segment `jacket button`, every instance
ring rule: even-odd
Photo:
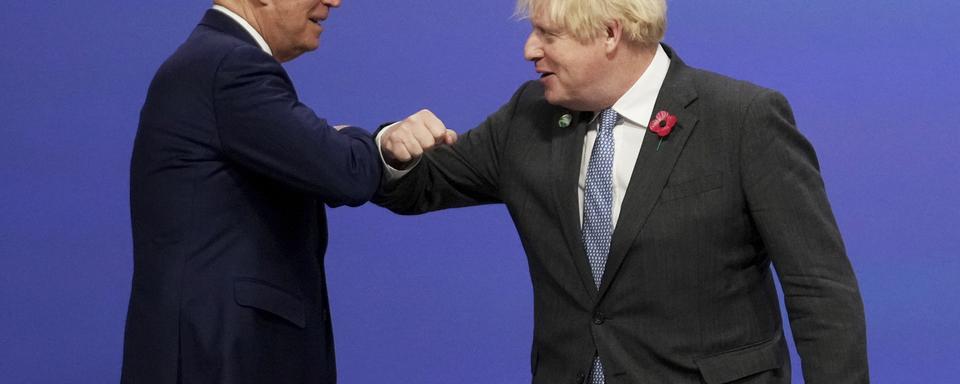
[[[603,313],[598,311],[599,312],[595,312],[593,320],[594,324],[598,325],[602,325],[604,323],[606,319]]]
[[[584,373],[581,372],[577,374],[577,378],[575,381],[576,384],[582,384],[584,381],[586,377]]]

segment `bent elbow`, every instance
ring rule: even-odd
[[[350,152],[348,164],[345,168],[345,173],[340,181],[338,198],[334,199],[340,201],[335,205],[345,205],[353,207],[359,206],[371,200],[379,188],[382,175],[382,162],[374,145],[369,145],[366,141],[360,140]]]
[[[353,181],[351,184],[350,193],[346,196],[347,200],[346,205],[351,206],[359,206],[371,200],[379,188],[382,175],[382,167],[379,162],[379,158],[375,158],[376,162],[367,160],[367,161],[358,163],[355,169]]]

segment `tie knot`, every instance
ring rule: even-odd
[[[599,116],[600,120],[599,125],[599,129],[602,131],[608,130],[612,130],[617,121],[619,117],[618,113],[611,108],[608,108],[601,111]]]

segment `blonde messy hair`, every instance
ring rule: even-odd
[[[644,46],[654,46],[662,40],[666,27],[666,0],[517,0],[515,15],[520,18],[529,18],[533,15],[541,15],[580,41],[588,41],[604,35],[607,21],[619,20],[623,27],[624,40]]]

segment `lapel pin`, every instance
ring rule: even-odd
[[[659,150],[664,138],[668,136],[672,131],[678,119],[675,115],[671,115],[668,111],[663,110],[663,111],[658,112],[648,125],[648,128],[659,136],[660,140],[657,147],[657,152]]]
[[[565,128],[569,126],[572,120],[572,116],[569,114],[563,114],[560,118],[558,122],[558,126],[561,128]]]

